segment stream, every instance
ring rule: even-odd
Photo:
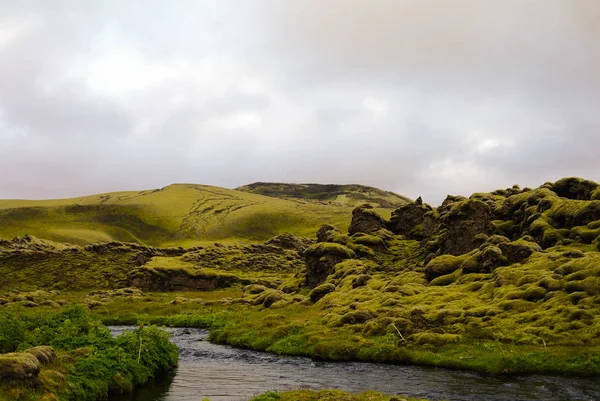
[[[326,362],[314,361],[308,358],[283,356],[240,349],[207,342],[208,330],[170,327],[171,339],[180,349],[179,367],[175,371],[126,396],[115,396],[109,401],[200,401],[205,397],[213,401],[241,401],[270,390],[284,390],[304,388],[321,389],[339,389],[350,392],[373,390],[392,395],[402,395],[433,400],[466,400],[470,401],[491,400],[503,401],[528,400],[600,400],[600,378],[579,378],[538,375],[520,376],[492,376],[471,372],[438,368],[351,362]],[[110,326],[111,331],[114,336],[130,328],[126,326]]]

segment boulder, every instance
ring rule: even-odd
[[[347,259],[357,258],[355,252],[343,245],[335,243],[321,242],[308,247],[305,252],[306,264],[306,284],[310,287],[314,287],[322,283],[333,271],[333,267],[337,264]]]
[[[321,226],[317,232],[317,242],[332,242],[333,236],[336,234],[340,234],[339,230],[337,230],[334,226],[327,224],[325,224]]]
[[[363,323],[374,318],[374,315],[370,311],[364,310],[356,310],[358,311],[353,311],[347,313],[341,317],[340,321],[342,325]]]
[[[600,185],[594,182],[575,177],[567,177],[569,178],[564,178],[552,184],[552,189],[558,196],[576,200],[591,200],[594,192]]]
[[[537,252],[541,252],[542,248],[538,244],[520,239],[516,241],[510,242],[503,242],[498,244],[499,248],[506,257],[510,264],[514,263],[518,263],[526,259],[534,253]]]
[[[311,302],[315,303],[326,295],[334,291],[336,287],[332,284],[331,283],[327,283],[318,286],[312,290],[309,296]]]
[[[429,281],[431,281],[438,277],[444,276],[452,273],[459,269],[464,259],[451,255],[441,255],[431,260],[427,265],[425,271],[426,276]]]
[[[489,245],[482,250],[476,252],[463,262],[461,266],[464,274],[471,273],[491,273],[498,267],[508,265],[508,260],[503,254],[500,248],[494,245]]]
[[[39,346],[28,349],[24,352],[30,354],[36,357],[36,358],[42,365],[46,365],[52,363],[57,357],[56,353],[52,347],[48,346]]]
[[[470,199],[458,203],[442,217],[442,229],[445,229],[444,234],[441,239],[440,244],[441,251],[445,254],[460,255],[468,252],[480,246],[482,237],[478,234],[493,235],[495,228],[491,219],[491,209],[487,204],[479,200]]]
[[[398,235],[403,235],[408,238],[420,240],[423,239],[423,225],[425,218],[425,214],[433,210],[429,206],[420,202],[405,204],[393,211],[388,227],[389,230]]]
[[[3,380],[7,379],[20,380],[24,380],[36,377],[40,371],[40,363],[36,356],[29,353],[11,353],[0,355],[0,379]]]
[[[350,235],[360,232],[368,234],[379,230],[386,227],[387,223],[385,219],[375,212],[375,211],[371,205],[365,204],[354,209],[352,213],[352,219],[348,231]]]

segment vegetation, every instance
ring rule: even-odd
[[[573,178],[531,189],[510,188],[464,197],[450,196],[436,209],[419,200],[398,207],[389,219],[365,204],[354,209],[347,233],[331,225],[323,225],[310,240],[283,233],[263,243],[206,243],[185,249],[151,247],[133,243],[114,242],[86,246],[68,245],[28,236],[0,242],[0,309],[31,319],[77,303],[85,305],[90,315],[106,324],[152,324],[211,328],[211,341],[263,351],[331,360],[354,360],[460,368],[495,374],[544,373],[599,376],[600,370],[600,204],[595,183]],[[10,344],[15,335],[0,336],[0,344]],[[37,341],[27,346],[57,345]],[[324,206],[310,200],[309,206]],[[9,323],[7,327],[19,327],[19,323]],[[13,317],[6,322],[19,322]],[[59,347],[58,352],[71,352]]]
[[[374,392],[367,392],[359,394],[351,394],[336,390],[323,390],[319,391],[309,390],[296,390],[281,393],[279,392],[270,392],[254,397],[249,401],[417,401],[417,399],[400,396],[388,396]]]
[[[23,314],[19,308],[0,309],[0,352],[7,353],[0,355],[0,400],[93,400],[105,398],[110,393],[130,392],[133,387],[144,383],[157,374],[171,369],[177,364],[177,348],[169,342],[167,333],[153,326],[138,329],[113,338],[107,328],[89,316],[84,308],[75,306],[51,313]]]
[[[368,202],[382,208],[396,208],[410,202],[410,199],[392,192],[386,191],[371,187],[360,185],[306,184],[272,183],[258,182],[237,188],[237,190],[258,194],[286,199],[295,199],[310,200],[324,202],[331,204],[357,206]]]
[[[80,245],[112,241],[131,242],[154,246],[188,246],[215,241],[263,241],[286,231],[298,236],[311,236],[325,220],[342,226],[349,224],[353,202],[337,202],[333,204],[298,198],[282,199],[249,192],[202,185],[184,184],[174,184],[160,189],[134,192],[117,192],[70,199],[32,201],[22,200],[0,200],[0,238],[9,239],[27,234],[46,239]],[[379,211],[386,216],[404,198],[371,188],[365,192],[360,191],[362,202],[380,199],[384,195],[392,200],[383,202]],[[335,189],[335,196],[345,196],[345,189]],[[324,188],[320,191],[325,194],[331,189]]]

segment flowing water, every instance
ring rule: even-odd
[[[393,395],[399,394],[436,400],[467,400],[471,401],[490,400],[504,401],[527,400],[600,400],[600,378],[567,378],[541,375],[519,376],[489,376],[471,372],[434,368],[350,362],[346,363],[317,362],[307,358],[282,356],[239,349],[207,342],[208,331],[199,329],[171,328],[172,341],[180,347],[180,358],[177,370],[130,395],[114,398],[110,401],[200,401],[205,397],[213,401],[242,401],[265,391],[305,388],[322,389],[331,388],[354,392],[373,390]],[[114,336],[129,327],[113,326],[111,330]]]

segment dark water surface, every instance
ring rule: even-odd
[[[353,392],[373,390],[393,395],[399,394],[436,400],[467,400],[471,401],[490,400],[504,401],[523,400],[600,400],[600,378],[566,378],[539,375],[525,376],[485,376],[477,373],[435,368],[364,363],[341,363],[319,362],[306,358],[280,356],[217,345],[206,341],[208,334],[207,330],[175,328],[166,330],[172,333],[172,341],[180,347],[179,366],[176,371],[129,396],[110,399],[115,401],[201,401],[204,396],[213,401],[239,401],[269,390],[282,390],[304,388],[324,389],[333,388]],[[110,328],[114,335],[129,327],[124,326],[114,326]]]

